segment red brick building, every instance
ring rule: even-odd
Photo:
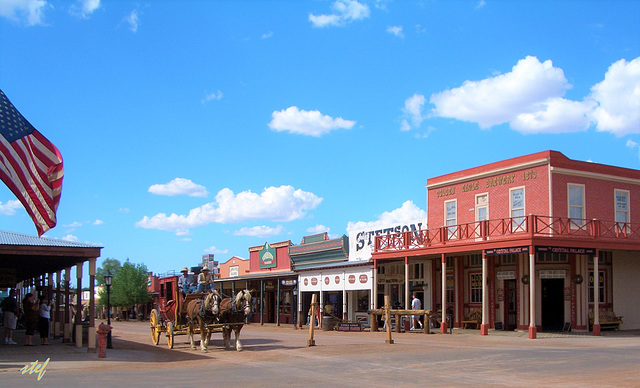
[[[538,330],[553,331],[567,329],[600,331],[599,314],[592,313],[603,309],[625,317],[621,328],[640,329],[640,308],[634,297],[640,287],[640,171],[630,169],[572,160],[557,151],[545,151],[432,178],[427,181],[428,229],[377,237],[373,255],[375,274],[398,273],[404,282],[404,302],[411,301],[410,292],[423,292],[425,308],[439,310],[444,306],[453,310],[453,323],[457,328],[474,309],[482,309],[481,333],[486,336],[489,328],[529,330],[529,338],[535,338]]]

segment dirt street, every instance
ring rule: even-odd
[[[640,332],[605,332],[603,336],[553,334],[541,335],[537,340],[529,340],[525,333],[490,332],[489,336],[481,337],[477,331],[457,330],[452,334],[393,333],[394,344],[385,344],[386,334],[382,332],[331,332],[315,331],[316,346],[307,348],[308,330],[294,330],[290,325],[279,327],[273,326],[247,325],[242,331],[241,338],[244,348],[242,352],[224,349],[221,334],[214,334],[208,354],[190,348],[186,335],[176,336],[174,349],[168,349],[164,336],[156,347],[152,344],[148,322],[114,322],[113,349],[108,351],[106,359],[99,359],[96,353],[76,348],[57,340],[49,347],[0,346],[0,379],[3,386],[36,386],[59,387],[94,386],[119,387],[214,386],[218,387],[345,386],[463,386],[472,385],[495,386],[630,386],[640,386]],[[48,357],[46,372],[37,381],[38,373],[20,373],[20,369],[35,361],[44,362]]]

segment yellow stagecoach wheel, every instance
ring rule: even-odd
[[[169,322],[167,326],[167,342],[170,349],[173,349],[174,343],[174,324],[173,322]]]
[[[151,335],[152,341],[154,345],[158,345],[159,341],[160,334],[159,333],[159,314],[157,310],[153,309],[150,314],[150,323]]]

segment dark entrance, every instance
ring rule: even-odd
[[[504,321],[504,330],[511,331],[515,330],[517,327],[517,282],[514,278],[510,280],[505,280],[505,298]]]
[[[564,279],[541,279],[542,295],[541,299],[542,317],[542,331],[561,331],[564,323]]]

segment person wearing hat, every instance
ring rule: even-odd
[[[184,296],[189,293],[192,293],[196,291],[196,286],[194,277],[188,273],[187,267],[183,267],[181,271],[182,275],[178,278],[178,288],[182,290]]]
[[[202,293],[206,291],[211,291],[211,285],[213,284],[213,280],[210,274],[210,271],[207,265],[205,264],[202,270],[198,276],[198,286],[197,291],[198,293]]]

